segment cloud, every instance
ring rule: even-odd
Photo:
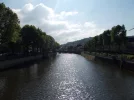
[[[60,12],[60,14],[57,14],[56,17],[62,20],[63,19],[69,16],[73,16],[78,14],[79,13],[75,11],[73,12],[67,12],[64,11]]]
[[[56,40],[57,41],[62,44],[64,43],[89,37],[94,36],[101,33],[104,29],[102,29],[98,28],[94,22],[87,22],[79,23],[81,22],[76,23],[71,20],[68,19],[71,17],[75,18],[80,13],[76,11],[71,11],[69,12],[63,11],[59,13],[56,13],[52,8],[48,7],[41,3],[35,6],[29,3],[30,4],[23,5],[25,6],[21,9],[13,9],[14,12],[16,12],[20,20],[21,24],[21,26],[24,26],[26,24],[35,25],[35,26],[40,28],[48,34],[54,37]]]

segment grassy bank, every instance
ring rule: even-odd
[[[106,53],[100,52],[102,53],[96,52],[84,52],[87,54],[95,56],[107,57],[112,58],[112,57],[116,57],[116,59],[123,59],[129,61],[134,61],[134,55],[132,54],[120,54],[116,53],[112,54],[110,53]]]
[[[100,62],[111,64],[120,68],[121,69],[125,69],[129,70],[134,71],[134,60],[133,59],[134,55],[130,55],[124,54],[120,55],[122,54],[118,55],[120,54],[116,55],[118,54],[111,54],[99,53],[95,53],[91,52],[93,53],[86,52],[82,52],[81,55],[85,57],[87,59],[93,61],[102,61]],[[93,58],[95,59],[90,59]]]

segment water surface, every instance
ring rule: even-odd
[[[9,71],[0,72],[0,100],[134,100],[134,75],[132,72],[126,71],[122,71],[117,68],[114,66],[107,64],[102,64],[89,61],[82,57],[82,56],[74,54],[59,54],[55,57],[49,60],[45,60],[29,65],[23,65],[24,68],[7,70]]]

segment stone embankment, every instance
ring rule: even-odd
[[[2,61],[0,63],[0,70],[5,69],[12,67],[16,65],[23,64],[27,62],[37,60],[42,58],[42,55],[38,55],[36,56],[31,56],[17,59],[10,60]]]
[[[87,53],[82,52],[81,55],[85,57],[87,59],[93,61],[100,61],[106,63],[113,64],[118,67],[122,69],[126,69],[129,70],[134,71],[134,62],[132,61],[123,60],[123,62],[121,59],[117,59],[112,57],[110,57],[96,56],[90,55]]]

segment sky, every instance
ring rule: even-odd
[[[105,30],[110,29],[114,26],[120,24],[120,25],[124,24],[127,30],[128,30],[134,27],[134,0],[0,0],[0,2],[4,2],[6,6],[11,8],[18,16],[20,20],[20,23],[22,27],[26,24],[35,25],[35,26],[40,28],[48,34],[54,37],[56,41],[62,44],[73,41],[81,39],[95,36],[100,34]],[[128,36],[134,35],[134,30],[130,31],[126,31]]]

